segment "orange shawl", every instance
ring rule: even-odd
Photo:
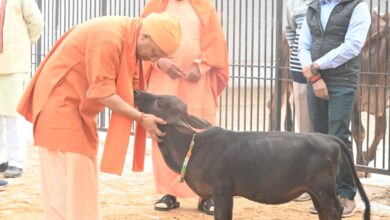
[[[201,22],[200,40],[201,46],[201,61],[204,62],[212,68],[210,70],[213,95],[214,95],[215,103],[218,103],[218,98],[226,86],[229,78],[228,57],[226,43],[223,33],[216,11],[210,1],[206,0],[189,0],[189,1],[198,15]],[[169,0],[149,0],[145,6],[141,16],[144,17],[153,12],[160,13],[164,11],[167,5]],[[151,71],[147,69],[147,65],[145,65],[145,79],[148,79]]]
[[[101,165],[101,171],[121,175],[125,159],[133,120],[122,115],[113,113],[110,119],[109,130],[108,128]],[[136,49],[137,33],[139,29],[139,25],[135,26],[129,26],[129,30],[126,32],[132,34],[132,36],[126,36],[127,38],[131,38],[131,41],[126,41],[124,51],[122,52],[121,61],[117,82],[117,94],[134,107],[133,88],[130,88],[131,85],[129,73],[136,71],[138,75],[138,82],[133,84],[138,84],[138,89],[144,90],[144,80],[142,68],[140,64],[138,71],[136,68],[135,62],[129,62],[136,60]],[[146,130],[139,124],[137,124],[135,135],[133,158],[133,171],[143,171],[145,154]]]

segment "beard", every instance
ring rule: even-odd
[[[141,55],[143,54],[140,55],[136,57],[142,60],[149,61],[150,59],[151,58],[145,55]]]
[[[143,50],[139,50],[137,47],[136,51],[136,55],[137,59],[146,60],[144,61],[149,61],[150,59],[150,57],[146,55],[146,54],[141,51]]]

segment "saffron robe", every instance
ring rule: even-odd
[[[211,123],[215,124],[219,96],[227,84],[228,76],[227,48],[221,27],[215,10],[210,1],[206,0],[202,1],[190,0],[181,1],[153,0],[147,3],[143,12],[142,16],[145,16],[152,12],[157,12],[168,11],[178,16],[182,30],[182,39],[180,47],[172,56],[176,64],[186,73],[194,63],[198,63],[201,73],[201,77],[199,81],[195,83],[191,83],[183,78],[173,80],[165,73],[151,65],[147,72],[147,91],[152,93],[159,94],[175,95],[185,102],[187,105],[189,113],[207,120]],[[192,197],[196,195],[188,186],[186,183],[179,183],[179,175],[170,170],[163,159],[156,142],[152,143],[152,155],[155,181],[157,192],[165,194],[169,194],[180,197]]]
[[[136,56],[136,38],[141,22],[141,18],[115,17],[102,17],[88,21],[71,29],[61,37],[50,51],[38,68],[26,90],[18,106],[18,112],[34,125],[34,144],[53,150],[83,154],[95,159],[98,150],[97,115],[105,107],[96,99],[110,96],[116,93],[133,106],[133,88],[143,88],[143,77],[138,70]],[[102,160],[101,170],[110,173],[121,174],[123,167],[133,120],[113,112],[110,122]],[[140,149],[141,155],[135,150],[137,170],[143,170],[144,149]]]

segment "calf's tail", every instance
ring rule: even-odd
[[[364,220],[370,220],[370,203],[365,191],[357,175],[354,163],[353,158],[348,149],[348,148],[345,143],[341,140],[337,138],[340,144],[342,152],[346,157],[352,171],[352,172],[356,186],[357,186],[359,194],[361,197],[365,205],[364,218]]]

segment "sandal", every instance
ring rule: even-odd
[[[155,203],[154,209],[160,211],[166,211],[180,207],[180,202],[177,202],[176,197],[172,196],[173,195],[166,194],[159,200]],[[164,207],[161,207],[162,206]]]
[[[214,202],[212,198],[203,199],[203,197],[200,202],[198,204],[198,209],[204,212],[209,215],[214,215]]]

